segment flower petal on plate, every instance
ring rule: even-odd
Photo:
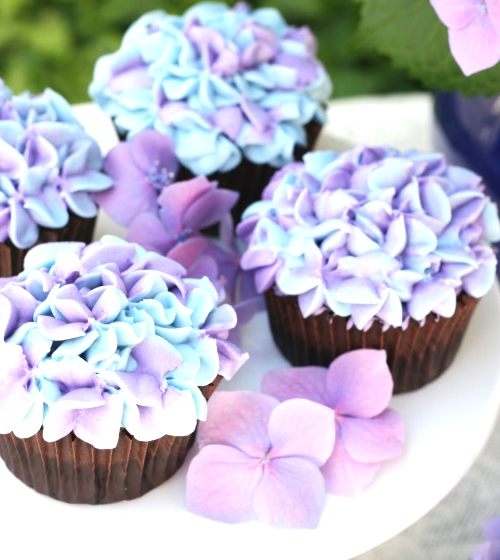
[[[314,366],[308,366],[306,367],[300,367],[277,369],[267,372],[263,378],[261,385],[262,392],[272,396],[280,401],[296,398],[307,399],[324,405],[328,405],[326,383],[327,369],[322,367]]]
[[[326,500],[324,480],[319,470],[313,463],[302,457],[284,457],[270,460],[265,466],[263,476],[255,491],[253,504],[256,519],[276,528],[294,529],[303,528],[312,529],[318,526],[321,514]]]
[[[393,390],[393,380],[387,364],[385,350],[359,349],[341,355],[335,359],[329,367],[326,381],[328,404],[339,414],[364,418],[368,418],[378,415],[388,406]]]
[[[269,455],[271,459],[290,456],[304,457],[319,467],[324,464],[333,451],[335,436],[335,414],[333,410],[323,405],[304,399],[299,398],[285,401],[281,403],[272,411],[269,423],[268,431],[272,446]]]
[[[250,457],[241,451],[232,447],[224,445],[207,445],[194,457],[189,466],[186,479],[186,507],[191,512],[211,519],[228,523],[238,523],[255,519],[253,511],[253,495],[256,487],[262,477],[262,468],[258,466],[260,459]]]
[[[386,410],[374,418],[356,418],[338,417],[339,427],[342,434],[342,440],[347,451],[354,460],[365,463],[384,461],[392,459],[400,455],[404,449],[405,433],[405,425],[399,414],[392,410]]]

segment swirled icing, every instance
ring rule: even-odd
[[[480,177],[466,169],[449,165],[441,154],[410,151],[403,153],[391,148],[361,146],[339,155],[328,151],[307,153],[302,162],[289,165],[277,172],[263,193],[262,200],[253,204],[245,211],[237,233],[249,244],[241,260],[242,268],[255,271],[256,290],[263,292],[275,286],[280,294],[297,295],[302,315],[307,316],[329,309],[339,316],[350,317],[351,323],[361,330],[369,328],[375,318],[387,326],[404,327],[409,317],[421,322],[431,313],[448,318],[455,313],[457,295],[462,291],[476,298],[482,297],[493,284],[497,260],[489,243],[500,240],[500,226],[496,207],[484,193]]]
[[[74,116],[70,106],[60,95],[49,89],[39,95],[24,94],[11,96],[5,87],[0,93],[0,243],[10,239],[15,246],[23,249],[32,246],[39,239],[39,227],[59,229],[68,223],[70,211],[83,218],[94,218],[97,214],[97,207],[92,197],[92,193],[103,191],[112,185],[112,179],[100,172],[102,160],[98,145],[83,129]]]
[[[117,238],[108,236],[87,246],[77,242],[40,244],[27,254],[24,273],[0,290],[2,362],[0,366],[0,433],[14,432],[18,437],[30,437],[43,426],[43,436],[48,441],[54,441],[73,431],[77,436],[98,448],[113,448],[116,444],[120,428],[125,428],[140,441],[149,441],[166,435],[186,435],[194,431],[197,420],[206,418],[206,401],[199,388],[212,382],[218,373],[229,379],[249,356],[224,339],[236,323],[236,314],[230,305],[218,305],[216,289],[208,280],[183,278],[185,271],[177,262]]]
[[[174,138],[176,154],[181,163],[197,175],[207,175],[217,171],[227,171],[237,166],[243,157],[258,164],[266,163],[279,167],[292,160],[294,145],[306,145],[305,125],[313,119],[324,122],[323,105],[331,93],[331,83],[323,67],[315,57],[316,47],[315,39],[307,27],[289,27],[277,10],[270,8],[251,11],[249,6],[240,2],[233,8],[217,3],[199,3],[188,10],[180,17],[157,11],[145,14],[128,29],[118,51],[102,57],[97,61],[89,94],[114,121],[119,131],[128,133],[129,138],[144,128],[153,128]]]

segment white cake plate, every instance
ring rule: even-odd
[[[0,461],[0,510],[2,514],[2,548],[16,558],[86,559],[189,559],[227,560],[285,558],[327,558],[331,560],[347,560],[379,545],[415,522],[445,497],[466,473],[485,444],[493,426],[500,400],[500,286],[496,284],[478,305],[454,363],[440,378],[420,390],[393,398],[390,405],[404,417],[407,428],[407,445],[402,457],[383,465],[371,486],[357,499],[329,497],[319,527],[314,530],[275,530],[257,522],[231,526],[192,515],[184,508],[185,476],[189,461],[197,449],[192,449],[183,467],[174,477],[155,490],[136,500],[103,506],[68,505],[38,494],[18,481]],[[252,356],[232,382],[223,382],[218,390],[259,389],[262,376],[270,369],[287,365],[272,341],[265,313],[259,313],[242,331],[242,345]],[[102,143],[105,152],[114,141],[112,130],[92,107],[84,106],[88,127],[99,131],[101,139],[105,128],[109,133],[109,144]],[[96,235],[121,232],[102,214]]]

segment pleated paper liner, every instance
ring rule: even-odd
[[[72,433],[55,442],[46,442],[43,438],[42,429],[30,438],[19,438],[12,434],[0,435],[0,454],[10,471],[23,482],[40,493],[68,503],[91,504],[104,504],[137,498],[166,481],[180,468],[195,438],[195,433],[185,436],[167,436],[148,442],[140,442],[122,428],[120,432],[118,443],[114,449],[100,450],[81,440]],[[211,384],[200,389],[207,401],[222,380],[220,375]]]
[[[463,293],[459,295],[455,314],[450,318],[439,318],[433,314],[427,317],[424,326],[411,318],[407,329],[390,327],[384,332],[382,323],[376,320],[368,331],[360,331],[354,326],[347,330],[348,318],[339,317],[328,311],[306,318],[302,316],[296,296],[278,296],[273,289],[266,291],[266,300],[271,331],[276,344],[285,358],[295,366],[317,365],[328,367],[335,357],[354,349],[365,348],[386,350],[388,363],[394,380],[394,394],[416,390],[434,380],[450,366],[458,350],[468,323],[478,300]]]
[[[90,243],[92,239],[96,218],[82,218],[70,212],[70,217],[66,226],[58,229],[52,229],[41,227],[38,240],[34,246],[42,243],[64,241],[77,241]],[[0,244],[0,277],[7,277],[19,274],[24,268],[23,264],[26,254],[32,247],[25,249],[19,249],[9,239]]]

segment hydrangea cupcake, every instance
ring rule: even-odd
[[[26,250],[38,243],[60,241],[91,241],[97,209],[92,194],[109,188],[113,181],[101,172],[102,160],[98,145],[83,129],[74,116],[70,106],[60,95],[49,89],[38,95],[25,94],[14,96],[1,82],[0,87],[0,276],[10,276],[21,272]]]
[[[242,269],[254,270],[257,291],[266,293],[271,329],[280,351],[295,365],[329,365],[334,357],[355,348],[386,348],[396,392],[416,389],[434,379],[450,365],[460,344],[464,331],[478,299],[487,293],[494,280],[497,261],[490,244],[500,239],[500,226],[496,208],[484,193],[480,177],[464,168],[449,166],[443,155],[413,151],[402,153],[394,149],[359,147],[339,155],[332,152],[314,152],[278,172],[264,191],[262,200],[249,206],[237,231],[248,245],[241,262]]]
[[[207,401],[222,377],[230,378],[248,357],[225,339],[236,323],[236,314],[230,305],[218,305],[216,289],[208,280],[183,278],[185,271],[177,262],[117,238],[104,237],[101,241],[87,245],[75,242],[41,244],[27,254],[24,272],[0,290],[2,345],[2,364],[0,373],[0,454],[14,475],[37,491],[67,502],[97,504],[136,498],[165,481],[177,471],[193,441],[197,421],[206,419]]]
[[[217,3],[200,3],[178,16],[159,11],[147,13],[129,28],[118,51],[97,60],[89,94],[113,120],[119,133],[130,138],[142,129],[153,128],[170,136],[174,142],[176,155],[181,164],[180,181],[195,175],[206,175],[218,180],[221,187],[239,190],[241,196],[234,215],[238,218],[245,206],[259,198],[263,188],[277,168],[300,157],[307,147],[311,150],[324,118],[324,105],[332,91],[329,77],[316,57],[316,42],[308,27],[296,28],[288,25],[277,10],[269,8],[253,10],[246,3],[239,3],[233,8]]]

